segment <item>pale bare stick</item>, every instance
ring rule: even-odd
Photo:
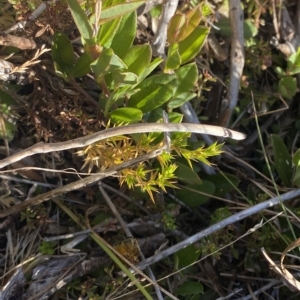
[[[143,270],[145,267],[155,263],[169,256],[186,247],[199,241],[205,237],[209,236],[214,233],[230,225],[241,221],[250,216],[254,215],[272,207],[279,204],[298,197],[300,196],[300,189],[295,189],[281,195],[255,205],[241,211],[235,214],[216,223],[205,229],[200,231],[186,239],[153,256],[146,259],[141,262],[136,266],[139,270]]]
[[[167,37],[167,28],[170,20],[175,13],[178,5],[179,0],[167,0],[162,2],[162,11],[158,26],[157,31],[155,35],[152,47],[153,47],[153,51],[154,55],[157,55],[164,58],[166,57],[165,52],[165,48]]]
[[[221,137],[229,137],[236,140],[242,140],[246,138],[245,134],[222,127],[209,125],[182,123],[149,123],[145,124],[136,124],[111,128],[82,137],[68,141],[48,144],[43,142],[34,145],[24,150],[10,156],[0,161],[0,169],[8,165],[35,154],[52,152],[84,147],[101,140],[121,135],[130,134],[152,132],[191,132],[203,134],[208,134]]]
[[[66,185],[37,196],[16,205],[10,208],[5,211],[0,211],[0,218],[2,218],[19,212],[23,210],[28,207],[36,205],[68,192],[84,187],[88,185],[96,182],[102,179],[113,175],[119,171],[141,162],[155,157],[159,155],[163,152],[164,148],[159,149],[141,156],[125,162],[119,165],[109,168],[104,172],[93,174],[88,177]]]
[[[243,20],[244,22],[243,12],[240,0],[231,0],[229,9],[232,34],[231,48],[231,52],[230,79],[227,96],[228,104],[226,108],[221,112],[219,119],[219,124],[222,126],[228,126],[232,116],[234,110],[237,104],[238,100],[238,96],[240,87],[240,83],[243,71],[245,61],[244,54],[244,27]]]

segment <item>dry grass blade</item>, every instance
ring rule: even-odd
[[[31,66],[39,63],[41,61],[37,58],[46,52],[50,51],[51,49],[46,49],[44,44],[41,48],[42,49],[38,49],[33,58],[30,60],[26,62],[20,66],[16,66],[10,73],[22,73],[26,72],[27,69]]]

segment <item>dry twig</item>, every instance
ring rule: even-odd
[[[217,126],[183,123],[149,123],[147,124],[136,124],[111,128],[106,130],[94,133],[93,134],[68,141],[49,144],[41,142],[0,161],[0,169],[10,164],[35,154],[46,153],[84,147],[101,140],[117,136],[128,134],[152,132],[191,132],[203,134],[208,134],[223,137],[229,137],[236,140],[240,140],[245,139],[246,136],[242,133],[237,132],[229,129]]]
[[[41,203],[73,190],[76,190],[96,182],[102,179],[113,175],[122,169],[127,168],[133,165],[138,163],[155,157],[161,154],[162,150],[160,149],[155,151],[154,151],[141,156],[108,169],[105,172],[101,173],[94,174],[88,177],[83,179],[66,185],[45,193],[32,198],[26,201],[16,205],[12,207],[6,211],[0,212],[0,218],[8,216],[19,212],[28,207],[40,204]]]
[[[245,59],[244,58],[244,42],[243,9],[242,11],[240,0],[231,0],[230,3],[230,20],[232,33],[231,52],[230,82],[227,95],[228,105],[226,109],[222,112],[220,116],[219,123],[222,126],[228,126],[233,112],[237,104],[241,78],[244,66]]]
[[[284,202],[295,198],[300,196],[300,188],[295,190],[291,191],[284,194],[279,197],[275,197],[246,209],[235,214],[207,228],[199,232],[185,240],[176,244],[156,255],[148,258],[136,266],[141,270],[145,268],[145,267],[149,265],[157,262],[196,242],[197,242],[203,238],[208,236],[219,230],[220,230],[232,224],[240,221],[248,217],[258,213],[264,210]]]
[[[154,54],[159,56],[165,58],[165,48],[167,36],[167,28],[170,20],[175,13],[178,5],[179,0],[165,0],[163,3],[161,16],[159,22],[158,28],[154,38],[153,45],[153,52]]]

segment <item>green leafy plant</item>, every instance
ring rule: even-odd
[[[292,99],[298,91],[296,78],[292,76],[298,74],[300,71],[300,48],[298,48],[297,52],[294,53],[288,57],[287,62],[287,66],[285,70],[279,66],[274,69],[281,78],[278,85],[278,90],[279,92],[282,96],[283,97],[287,99]]]
[[[181,65],[186,63],[195,57],[199,52],[203,46],[207,37],[209,33],[209,29],[205,27],[199,26],[201,19],[201,10],[200,6],[196,6],[196,7],[189,11],[184,14],[182,13],[176,13],[171,19],[168,26],[167,37],[169,45],[168,52],[165,69],[166,72],[179,68]]]
[[[158,58],[151,61],[152,53],[150,45],[133,45],[133,40],[136,34],[137,15],[134,10],[144,2],[140,1],[129,3],[122,1],[104,2],[102,7],[95,6],[90,19],[78,3],[68,1],[74,19],[80,33],[85,50],[84,54],[75,62],[73,48],[67,37],[61,33],[56,33],[53,40],[52,54],[57,74],[71,83],[74,79],[92,71],[102,91],[99,97],[99,104],[113,124],[132,123],[150,119],[156,122],[154,115],[165,109],[169,112],[170,122],[174,116],[177,122],[182,122],[182,114],[170,114],[175,109],[196,96],[194,91],[198,78],[198,69],[195,62],[188,63],[199,53],[209,33],[209,29],[200,25],[203,6],[197,6],[184,14],[178,14],[173,17],[168,28],[169,50],[164,72],[155,74],[154,70],[163,60]],[[142,134],[139,142],[122,137],[118,137],[92,145],[78,153],[86,156],[84,167],[88,165],[90,170],[95,166],[102,169],[124,162],[137,156],[155,150],[161,146],[161,138],[157,142],[158,135]],[[129,188],[139,187],[142,192],[147,192],[154,202],[153,192],[161,190],[166,191],[167,187],[175,188],[175,179],[180,172],[185,176],[188,172],[197,179],[198,175],[184,167],[174,160],[174,154],[168,154],[164,153],[158,157],[159,164],[157,168],[150,167],[149,163],[142,163],[134,169],[122,170],[120,184],[126,183]],[[187,160],[190,169],[194,160],[199,160],[209,165],[207,157],[220,154],[220,148],[215,144],[206,149],[188,150],[187,134],[172,134],[172,151]]]
[[[208,28],[199,25],[201,18],[201,10],[199,5],[183,15],[176,15],[170,25],[168,31],[168,37],[170,45],[168,57],[164,73],[152,74],[154,69],[163,61],[159,57],[151,62],[152,53],[150,45],[133,45],[136,29],[137,19],[135,10],[143,1],[128,2],[122,1],[116,1],[109,4],[105,0],[102,7],[95,6],[94,12],[90,19],[76,1],[68,1],[75,22],[80,32],[85,49],[85,53],[75,62],[74,57],[74,51],[68,38],[62,33],[55,33],[52,48],[52,55],[57,74],[71,83],[74,78],[82,76],[93,70],[96,79],[102,90],[99,100],[101,106],[104,110],[105,115],[112,114],[116,107],[123,108],[124,104],[128,107],[135,108],[138,114],[144,114],[166,104],[169,111],[178,107],[195,96],[193,90],[198,77],[198,71],[195,63],[184,65],[195,57],[200,51],[209,32]],[[176,66],[171,62],[178,56]],[[178,29],[179,22],[185,23]],[[169,73],[175,70],[174,74]]]
[[[46,255],[53,255],[55,250],[54,249],[55,245],[56,247],[56,242],[49,242],[43,241],[41,245],[39,247],[39,252],[40,250],[41,254]]]
[[[140,188],[142,192],[147,192],[154,202],[153,192],[158,192],[161,188],[165,193],[167,187],[176,188],[175,180],[179,174],[176,171],[180,163],[176,162],[175,157],[172,153],[172,151],[179,156],[183,157],[192,169],[192,162],[197,160],[209,164],[207,157],[214,156],[221,154],[221,145],[214,144],[206,149],[200,148],[193,150],[187,149],[189,134],[180,134],[176,133],[171,135],[172,142],[171,145],[171,153],[164,152],[156,158],[160,165],[154,168],[147,163],[140,163],[137,167],[129,169],[125,169],[120,172],[120,184],[126,183],[131,190],[136,187]],[[85,155],[85,162],[83,167],[87,166],[90,172],[95,165],[99,170],[104,170],[115,165],[117,165],[143,154],[148,153],[161,148],[163,140],[161,134],[153,133],[140,135],[137,142],[125,136],[119,136],[95,143],[77,152],[80,155]],[[198,178],[197,174],[188,168],[181,171],[182,177],[186,177],[188,172],[192,172],[192,177]]]

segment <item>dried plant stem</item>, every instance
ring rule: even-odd
[[[94,183],[106,177],[111,176],[125,168],[129,167],[140,162],[153,158],[161,154],[163,150],[159,149],[123,163],[108,169],[105,172],[94,174],[88,177],[66,185],[45,193],[32,198],[24,202],[18,204],[12,207],[5,211],[0,212],[0,218],[6,217],[12,214],[18,213],[28,207],[40,204],[40,203],[44,202],[68,192],[79,189],[86,186]]]
[[[242,76],[245,60],[244,55],[244,40],[243,11],[241,7],[241,0],[230,0],[230,20],[232,33],[231,52],[230,82],[229,84],[227,97],[228,105],[223,112],[221,112],[219,123],[222,126],[228,126],[233,112],[237,104],[240,85],[240,81]]]
[[[165,0],[167,1],[163,1],[161,17],[160,18],[157,31],[154,38],[153,45],[153,50],[154,54],[159,56],[165,58],[165,46],[167,38],[167,28],[170,20],[175,13],[178,5],[179,0]]]
[[[197,242],[203,238],[208,236],[219,230],[220,230],[232,224],[240,221],[248,217],[261,212],[264,210],[284,202],[295,198],[300,196],[300,189],[296,189],[294,190],[283,194],[279,197],[275,197],[263,202],[248,208],[233,215],[193,235],[185,240],[174,245],[154,256],[148,258],[143,261],[136,266],[141,270],[148,266],[157,262],[192,244]]]
[[[230,130],[222,127],[210,125],[206,125],[183,123],[148,123],[146,124],[138,124],[116,127],[94,133],[93,134],[68,141],[55,143],[48,143],[41,142],[8,157],[0,161],[0,169],[8,165],[35,154],[46,153],[84,147],[101,140],[121,135],[130,134],[152,132],[191,132],[203,134],[208,134],[223,137],[229,137],[233,139],[240,140],[245,139],[246,136],[242,133]]]

